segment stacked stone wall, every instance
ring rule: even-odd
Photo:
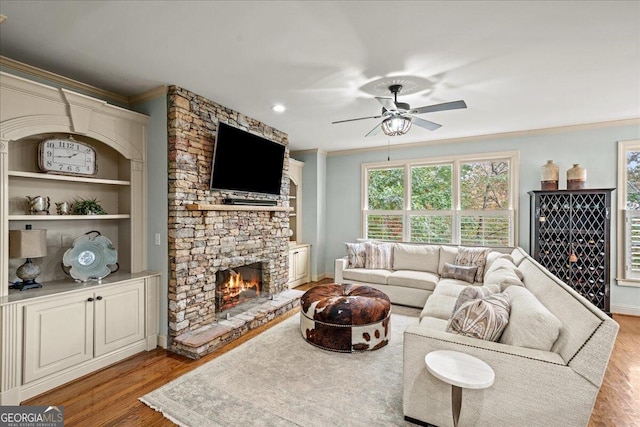
[[[289,220],[287,212],[259,211],[229,211],[187,210],[186,204],[221,204],[223,198],[250,198],[276,201],[278,206],[288,206],[289,183],[288,176],[289,155],[287,134],[177,86],[168,88],[168,157],[169,185],[168,192],[169,214],[168,234],[169,256],[169,339],[205,326],[215,320],[215,273],[219,270],[262,261],[267,268],[268,290],[272,295],[286,289],[288,278],[288,247]],[[237,193],[226,191],[210,190],[209,185],[218,122],[223,122],[286,145],[281,195],[274,195]]]

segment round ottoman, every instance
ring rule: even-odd
[[[348,352],[374,350],[385,346],[388,342],[390,331],[390,300],[386,294],[372,287],[362,285],[324,284],[309,289],[301,298],[301,307],[300,326],[302,335],[306,341],[318,347],[328,350],[340,352]]]

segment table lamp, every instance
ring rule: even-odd
[[[9,230],[9,258],[26,258],[26,262],[16,270],[16,275],[23,281],[9,286],[10,289],[14,289],[25,290],[33,288],[39,288],[43,286],[35,280],[40,274],[41,270],[39,266],[32,262],[32,258],[37,258],[46,256],[47,252],[46,239],[46,230],[32,230],[30,225],[26,225],[25,230]]]

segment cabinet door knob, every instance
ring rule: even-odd
[[[103,298],[102,296],[99,296],[95,299],[100,300],[104,299]]]
[[[89,302],[93,302],[95,300],[91,297],[90,297],[86,300]]]

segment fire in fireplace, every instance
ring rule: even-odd
[[[220,313],[228,310],[240,304],[259,298],[263,292],[262,266],[260,262],[219,271],[216,274],[216,288],[215,292],[216,304],[216,313]]]

